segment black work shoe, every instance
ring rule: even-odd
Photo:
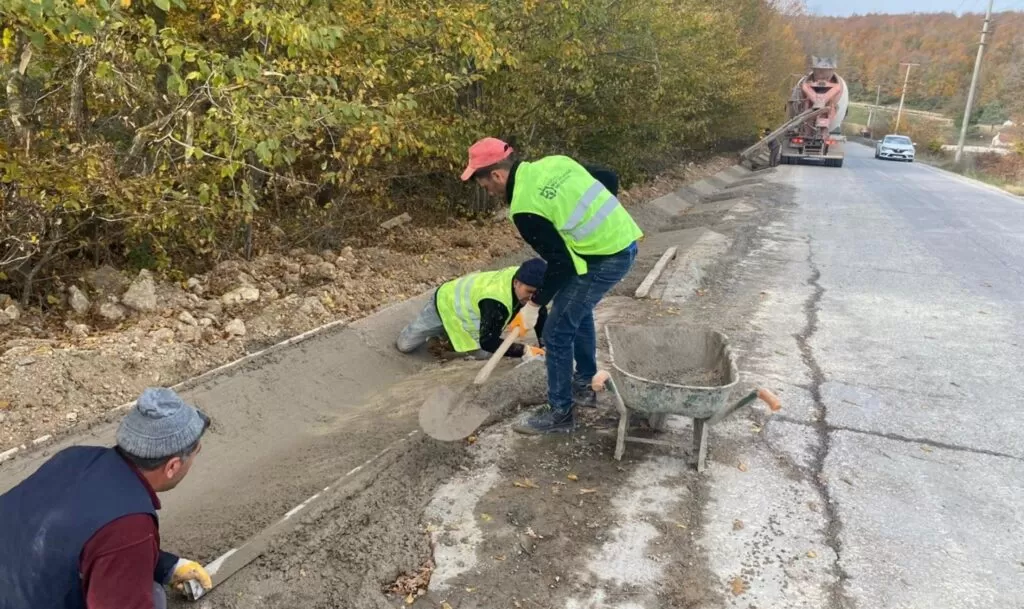
[[[573,392],[573,403],[575,407],[592,408],[597,408],[597,395],[595,391],[588,386],[584,387],[574,387]]]
[[[518,433],[530,435],[538,435],[558,433],[572,433],[577,428],[574,414],[571,410],[567,413],[553,410],[549,408],[529,417],[513,426],[513,430]]]

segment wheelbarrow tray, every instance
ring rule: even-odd
[[[726,336],[718,331],[680,326],[631,326],[614,324],[606,326],[613,380],[630,410],[647,415],[678,415],[700,420],[710,419],[729,406],[728,397],[739,381],[738,369]]]

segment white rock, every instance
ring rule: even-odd
[[[202,282],[199,278],[195,277],[190,277],[186,283],[186,288],[190,291],[197,294],[202,294],[205,290],[203,286]]]
[[[151,335],[155,342],[173,342],[175,335],[174,331],[169,328],[161,328],[154,331]]]
[[[226,325],[224,329],[229,335],[236,336],[244,336],[247,331],[244,323],[241,319],[235,318]]]
[[[79,315],[83,315],[87,313],[91,304],[87,296],[76,286],[72,285],[68,290],[69,298],[69,304],[74,312]]]
[[[272,288],[263,292],[263,298],[268,301],[275,301],[280,297],[279,293],[276,289]]]
[[[177,332],[178,338],[183,342],[190,343],[199,342],[202,338],[202,327],[185,324],[180,324]]]
[[[142,270],[129,287],[127,291],[121,299],[124,305],[137,311],[144,312],[154,311],[157,307],[156,292],[156,286],[155,281],[151,273],[147,270]]]
[[[216,323],[215,320],[209,317],[203,317],[198,322],[199,326],[204,328],[213,326]]]
[[[194,316],[188,311],[184,311],[179,314],[178,319],[181,322],[187,325],[196,326],[198,323]]]
[[[117,303],[108,302],[101,305],[98,312],[101,317],[109,321],[114,322],[120,321],[124,319],[126,315],[126,309]]]
[[[66,420],[69,422],[76,422],[78,418],[78,413],[76,412],[69,412],[66,416]]]
[[[329,314],[327,310],[319,299],[315,297],[308,297],[304,299],[299,311],[306,315],[325,316]]]
[[[4,310],[4,312],[8,318],[12,321],[18,321],[21,317],[21,311],[18,305],[14,303],[10,303]]]
[[[221,301],[224,305],[228,306],[259,301],[260,293],[258,289],[250,286],[242,286],[223,295]]]
[[[90,327],[85,324],[74,324],[70,329],[72,336],[76,338],[85,338],[89,336],[90,331]]]

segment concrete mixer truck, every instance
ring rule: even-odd
[[[743,152],[741,156],[753,162],[753,155],[775,142],[771,152],[772,164],[778,162],[784,164],[817,163],[834,167],[841,167],[844,159],[842,144],[846,139],[839,132],[849,104],[849,93],[845,82],[837,73],[834,59],[813,57],[811,71],[800,79],[793,89],[787,105],[787,121],[756,144]]]

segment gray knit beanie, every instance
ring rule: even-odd
[[[118,446],[129,454],[146,459],[158,459],[182,453],[199,440],[209,423],[208,417],[196,408],[186,402],[173,390],[166,388],[146,388],[137,400],[135,406],[121,422],[116,436]]]

